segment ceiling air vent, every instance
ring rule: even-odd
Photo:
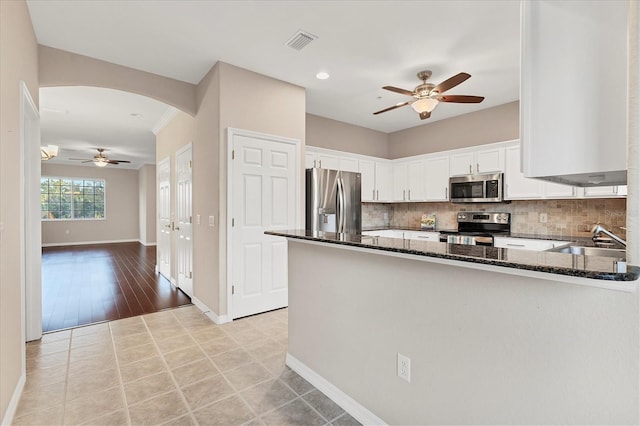
[[[299,30],[286,42],[286,46],[290,47],[296,50],[301,50],[314,40],[318,38],[318,37],[305,31]]]

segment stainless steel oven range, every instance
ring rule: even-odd
[[[493,235],[506,234],[510,232],[510,213],[500,212],[458,212],[457,217],[458,227],[458,231],[440,231],[440,241],[452,244],[463,244],[472,245],[493,246]]]

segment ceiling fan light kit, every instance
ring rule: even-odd
[[[106,150],[102,148],[95,148],[99,152],[91,159],[70,158],[70,160],[76,160],[81,161],[84,163],[88,163],[92,162],[98,167],[104,167],[110,164],[130,163],[130,161],[126,160],[116,160],[110,159],[102,153]]]
[[[483,101],[485,97],[462,95],[452,95],[444,96],[442,94],[470,78],[470,74],[462,72],[444,81],[438,85],[426,82],[427,79],[431,77],[432,73],[429,69],[417,73],[417,77],[422,80],[422,84],[416,86],[413,91],[391,86],[384,86],[383,89],[397,93],[413,97],[414,101],[403,102],[373,113],[375,115],[395,109],[409,104],[419,115],[420,119],[424,120],[430,117],[432,111],[438,106],[440,102],[459,103],[479,103]]]

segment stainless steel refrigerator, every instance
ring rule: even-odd
[[[362,229],[361,206],[361,173],[316,168],[306,169],[306,231],[319,231],[341,233],[361,234]]]

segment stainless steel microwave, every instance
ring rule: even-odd
[[[498,202],[503,202],[503,173],[494,174],[472,175],[465,176],[451,177],[449,183],[449,187],[450,201],[456,203]]]

